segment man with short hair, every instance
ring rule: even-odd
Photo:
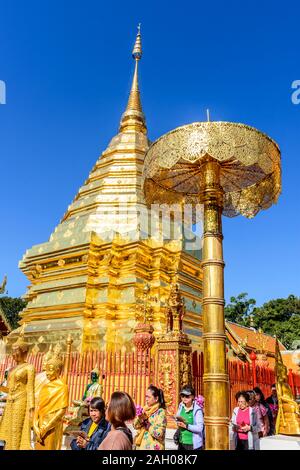
[[[273,424],[272,434],[276,433],[275,432],[275,426],[278,410],[278,399],[276,387],[276,384],[272,384],[271,389],[271,394],[266,400],[266,402],[269,406],[272,412],[273,420],[274,426]]]
[[[271,390],[271,394],[266,400],[267,403],[271,405],[278,405],[278,400],[276,386],[275,384],[272,384]]]

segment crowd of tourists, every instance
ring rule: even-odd
[[[96,397],[91,400],[89,406],[89,418],[83,421],[79,435],[71,441],[71,450],[164,450],[167,424],[166,407],[163,391],[151,384],[146,391],[144,407],[136,406],[128,393],[120,391],[114,392],[106,407],[102,398]],[[278,403],[275,385],[272,385],[272,393],[266,400],[260,388],[256,387],[252,390],[241,391],[236,394],[237,406],[233,411],[230,426],[230,448],[237,450],[258,450],[260,438],[275,434],[275,425]],[[203,450],[205,445],[204,420],[204,398],[200,396],[196,397],[192,386],[184,386],[180,393],[181,400],[176,414],[173,418],[178,426],[173,438],[179,450]]]
[[[77,437],[71,441],[71,450],[164,450],[167,422],[165,401],[163,391],[151,384],[146,391],[144,407],[136,406],[128,393],[119,391],[113,393],[106,407],[101,397],[94,397],[89,404],[89,418],[83,421]],[[174,436],[174,440],[180,450],[201,450],[204,446],[204,399],[200,396],[195,398],[195,390],[190,386],[184,386],[180,393],[181,401],[174,419],[178,425]],[[128,422],[132,424],[134,431],[134,438]]]
[[[253,390],[241,391],[236,394],[236,398],[238,406],[234,408],[230,424],[230,446],[232,450],[259,450],[259,442],[261,437],[266,437],[275,434],[275,426],[278,409],[278,402],[275,383],[273,384],[270,396],[266,400],[263,393],[259,387],[255,387]]]

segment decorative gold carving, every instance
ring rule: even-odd
[[[165,352],[165,354],[160,356],[159,368],[158,377],[160,386],[163,390],[166,404],[169,413],[176,413],[175,407],[173,403],[174,399],[176,399],[175,378],[175,368],[176,366],[174,353],[170,352]]]
[[[198,204],[201,190],[201,168],[202,160],[208,155],[220,163],[220,184],[224,192],[224,215],[231,217],[241,214],[247,217],[254,217],[259,210],[267,208],[277,201],[281,190],[280,152],[276,143],[264,134],[254,128],[241,124],[225,122],[201,122],[180,127],[166,134],[151,145],[145,157],[144,172],[144,187],[147,203],[184,203]],[[207,183],[211,183],[212,175],[207,173]],[[214,219],[215,215],[211,214],[211,223],[215,224]]]
[[[66,263],[64,259],[59,259],[57,263],[57,264],[59,267],[63,267],[65,264]]]
[[[184,301],[180,293],[178,283],[171,284],[171,289],[167,307],[167,313],[166,332],[182,333],[183,323],[183,317],[185,313],[185,308]]]
[[[142,297],[138,297],[136,301],[136,320],[139,321],[144,324],[150,323],[153,319],[153,313],[154,311],[153,306],[153,302],[157,303],[157,297],[153,296],[150,295],[150,288],[149,284],[146,284],[143,289],[143,292]]]
[[[191,385],[192,383],[191,363],[190,358],[190,354],[187,352],[182,352],[179,357],[180,371],[180,381],[181,387],[185,385]]]

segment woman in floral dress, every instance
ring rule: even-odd
[[[153,385],[150,385],[146,393],[146,405],[144,408],[134,420],[133,425],[137,432],[135,439],[135,445],[137,450],[165,450],[165,435],[167,423],[165,408],[164,392]]]

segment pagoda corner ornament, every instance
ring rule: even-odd
[[[192,385],[191,352],[192,354],[191,341],[182,329],[183,319],[185,311],[184,301],[180,293],[178,284],[174,283],[171,286],[170,295],[167,302],[166,309],[166,327],[165,332],[159,335],[156,340],[156,362],[157,366],[156,375],[156,381],[159,387],[163,389],[169,416],[176,414],[180,399],[179,396],[181,388],[185,385]],[[169,425],[174,427],[174,420],[169,420]]]

